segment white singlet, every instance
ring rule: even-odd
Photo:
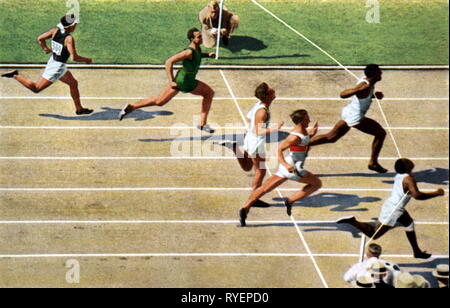
[[[346,122],[349,127],[354,126],[360,123],[360,122],[365,116],[371,105],[374,91],[374,88],[372,87],[369,94],[366,98],[358,98],[357,95],[353,95],[351,102],[343,108],[341,115],[342,120]],[[369,84],[369,81],[364,77],[358,80],[357,84],[364,82]]]
[[[410,200],[412,196],[408,193],[405,194],[403,188],[403,180],[409,174],[397,174],[394,181],[392,193],[382,206],[379,218],[380,222],[387,226],[394,227],[399,217],[404,213],[406,205]]]
[[[308,146],[310,141],[310,137],[296,132],[291,132],[290,134],[300,137],[300,142],[296,145],[290,146],[290,151],[289,155],[285,157],[285,161],[290,165],[295,166],[295,172],[291,173],[286,169],[284,165],[280,164],[278,170],[275,174],[276,176],[289,179],[289,180],[298,181],[309,171],[303,169],[304,163],[307,157],[308,150]]]
[[[267,120],[263,123],[262,128],[265,129],[268,127],[270,120],[270,112],[262,102],[258,101],[250,110],[247,115],[248,120],[250,121],[250,125],[248,129],[247,133],[244,139],[244,143],[243,148],[251,157],[257,154],[261,155],[265,155],[265,141],[266,135],[256,135],[256,131],[255,126],[256,126],[255,119],[256,113],[261,109],[265,109],[267,113]]]

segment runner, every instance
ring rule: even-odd
[[[248,124],[248,130],[244,140],[244,154],[240,151],[236,142],[227,140],[215,143],[226,147],[232,149],[235,154],[242,169],[247,172],[254,169],[255,173],[252,183],[252,189],[255,190],[260,187],[266,174],[265,157],[265,140],[267,135],[277,131],[281,128],[284,122],[278,123],[277,127],[272,129],[268,128],[270,121],[270,107],[276,96],[275,90],[269,87],[267,83],[263,82],[255,90],[255,95],[259,100],[250,110],[246,117]],[[259,199],[253,206],[262,207],[268,207],[271,205]]]
[[[281,142],[277,150],[278,158],[280,163],[278,171],[262,184],[262,186],[253,191],[245,205],[239,211],[241,226],[246,226],[246,219],[251,208],[256,201],[264,195],[276,188],[289,179],[298,182],[308,184],[289,198],[285,200],[285,204],[287,213],[290,217],[293,203],[308,196],[319,189],[322,184],[320,179],[303,168],[307,156],[309,139],[317,133],[318,125],[316,121],[312,128],[308,129],[310,121],[307,111],[301,109],[293,112],[290,116],[295,125],[294,129],[286,139]],[[285,158],[283,152],[289,148],[291,153]]]
[[[341,98],[347,98],[352,97],[351,101],[342,111],[341,115],[342,119],[338,121],[332,130],[326,134],[316,136],[310,141],[310,146],[314,146],[329,143],[333,143],[337,141],[342,137],[353,127],[364,133],[369,134],[374,136],[371,158],[369,162],[368,168],[379,173],[384,173],[388,171],[378,163],[378,158],[386,136],[386,132],[378,122],[365,116],[370,107],[374,96],[381,100],[384,96],[382,92],[374,92],[375,84],[381,80],[382,72],[378,65],[372,64],[365,67],[365,77],[359,80],[355,88],[348,89],[341,92]]]
[[[432,255],[421,250],[418,245],[415,230],[414,221],[405,209],[411,197],[417,200],[427,200],[435,197],[444,195],[444,189],[439,189],[433,192],[427,193],[422,192],[418,189],[416,180],[412,174],[414,163],[410,160],[406,158],[401,158],[396,161],[395,165],[396,175],[391,195],[383,205],[378,220],[374,226],[368,223],[359,222],[354,216],[341,218],[336,222],[339,224],[345,223],[354,226],[362,232],[368,237],[374,240],[379,238],[398,224],[405,227],[406,235],[414,253],[414,258],[427,259]]]
[[[190,42],[189,46],[183,51],[173,56],[166,61],[166,71],[168,79],[168,84],[158,97],[151,97],[143,100],[135,104],[125,106],[119,114],[120,121],[127,115],[137,109],[150,106],[163,106],[167,103],[181,91],[185,93],[190,93],[195,95],[199,95],[203,97],[200,122],[197,128],[203,131],[210,133],[214,132],[207,123],[207,119],[214,95],[214,91],[205,83],[196,79],[196,76],[199,70],[202,58],[207,57],[214,58],[216,53],[202,53],[200,46],[202,43],[202,34],[198,29],[192,28],[187,33],[187,37]],[[183,68],[177,72],[176,76],[173,75],[173,64],[182,61]]]
[[[0,75],[6,78],[13,78],[19,82],[25,87],[35,93],[39,93],[50,86],[59,79],[70,87],[70,92],[76,108],[76,115],[90,114],[94,110],[83,108],[80,101],[80,97],[77,80],[67,68],[66,63],[71,55],[73,61],[91,64],[92,58],[85,58],[78,55],[75,46],[75,40],[71,33],[74,32],[77,26],[77,20],[73,14],[63,16],[58,25],[38,37],[38,42],[41,48],[48,54],[53,53],[48,61],[44,72],[40,79],[36,83],[25,77],[19,74],[18,70]],[[47,46],[46,41],[51,38],[51,49]]]

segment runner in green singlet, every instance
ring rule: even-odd
[[[128,114],[137,109],[150,106],[162,106],[167,103],[181,91],[185,93],[190,93],[196,95],[203,96],[200,122],[196,128],[211,133],[215,132],[207,124],[207,118],[212,102],[214,91],[205,83],[196,79],[196,75],[200,67],[202,57],[215,57],[215,53],[202,53],[200,46],[202,43],[202,34],[198,29],[193,28],[188,31],[187,36],[190,41],[190,45],[186,49],[170,58],[166,62],[166,71],[169,82],[162,92],[158,97],[151,97],[143,100],[135,104],[125,106],[119,114],[119,120],[121,120]],[[182,61],[183,66],[174,77],[173,72],[173,64]]]

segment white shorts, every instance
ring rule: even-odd
[[[286,178],[293,181],[299,181],[308,171],[300,167],[301,162],[297,162],[296,165],[296,170],[297,172],[290,173],[282,164],[279,164],[279,167],[275,175],[282,178]],[[285,156],[285,161],[290,165],[294,165],[294,163],[291,156],[287,156],[286,158]]]
[[[243,149],[251,156],[253,156],[257,154],[261,156],[265,155],[265,136],[257,136],[252,133],[247,133],[245,136],[244,140]]]
[[[348,106],[345,106],[341,113],[341,117],[347,124],[347,125],[351,127],[356,125],[360,123],[360,121],[366,116],[358,111],[353,110],[353,109]]]
[[[397,221],[400,217],[405,211],[404,207],[400,207],[396,209],[394,208],[398,205],[391,203],[393,202],[386,201],[382,206],[380,214],[378,220],[383,224],[390,227],[395,227],[397,223]]]
[[[59,62],[60,61],[55,61],[52,56],[48,61],[44,72],[42,76],[44,78],[49,81],[54,83],[55,82],[65,75],[68,70],[65,63]]]

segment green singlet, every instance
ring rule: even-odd
[[[192,50],[192,60],[184,59],[182,63],[183,67],[177,73],[175,77],[175,81],[177,84],[177,88],[183,92],[186,93],[193,91],[196,88],[199,81],[195,79],[200,67],[202,57],[201,50],[196,50],[190,47],[185,49],[185,50],[189,49]]]

